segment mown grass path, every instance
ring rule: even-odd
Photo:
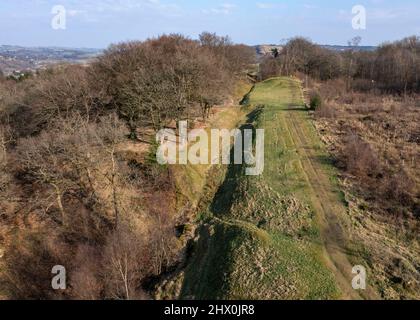
[[[351,299],[360,298],[359,294],[351,287],[352,267],[347,258],[348,249],[346,249],[347,239],[343,226],[346,222],[345,208],[340,198],[339,191],[332,180],[333,174],[328,163],[328,157],[310,120],[302,98],[300,83],[292,79],[282,78],[270,79],[260,85],[263,89],[261,95],[257,87],[249,103],[265,105],[271,112],[275,113],[275,118],[278,122],[277,133],[267,131],[269,139],[271,135],[285,142],[284,148],[288,150],[296,150],[298,157],[294,158],[296,168],[295,173],[298,180],[304,178],[307,184],[303,189],[309,203],[316,214],[315,220],[319,228],[324,249],[325,261],[329,269],[333,271],[337,284],[340,289],[342,298]],[[262,125],[270,127],[273,123],[266,122]],[[280,139],[277,134],[283,135]]]

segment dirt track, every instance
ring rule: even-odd
[[[310,130],[310,121],[304,107],[298,106],[289,106],[289,110],[285,110],[285,123],[299,156],[301,165],[313,194],[309,195],[314,209],[317,212],[325,248],[325,255],[327,264],[334,273],[338,284],[342,292],[344,299],[361,299],[362,297],[356,290],[352,289],[351,282],[353,277],[352,270],[353,266],[349,261],[348,256],[352,253],[347,249],[348,237],[346,231],[346,208],[340,200],[333,186],[329,176],[325,171],[318,152],[314,136],[314,131]],[[377,299],[379,297],[374,290],[368,288],[364,293],[363,297]],[[297,95],[296,91],[292,90],[291,95]]]

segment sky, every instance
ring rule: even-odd
[[[420,35],[420,0],[414,0],[225,0],[36,0],[0,0],[0,44],[31,46],[51,46],[97,48],[105,48],[111,44],[129,40],[141,40],[167,33],[181,33],[194,39],[203,31],[215,32],[221,35],[229,35],[234,42],[252,45],[261,44],[278,44],[294,36],[304,36],[319,44],[345,45],[354,36],[362,36],[362,45],[375,45],[413,35]],[[354,30],[352,23],[354,16],[351,9],[357,5],[362,5],[366,10],[366,28]],[[57,29],[57,16],[62,17],[63,11],[65,16],[65,30],[63,20]],[[62,6],[59,11],[52,11],[56,5]]]

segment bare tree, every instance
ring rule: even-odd
[[[101,261],[102,257],[101,256],[100,248],[83,244],[77,248],[76,254],[73,260],[71,276],[71,297],[74,299],[93,300],[97,300],[102,298],[104,287],[104,283],[101,277],[102,268]]]
[[[103,256],[104,277],[107,279],[106,294],[108,298],[117,299],[140,299],[146,297],[141,289],[141,281],[144,276],[149,273],[149,253],[142,238],[139,235],[138,231],[132,230],[132,228],[126,224],[120,224],[116,230],[108,237]]]
[[[86,124],[78,117],[62,121],[58,121],[50,130],[42,132],[38,137],[25,138],[20,140],[16,151],[19,168],[26,176],[28,181],[37,183],[50,189],[55,199],[55,204],[61,216],[62,225],[67,225],[68,218],[63,198],[67,194],[78,194],[80,190],[93,189],[92,176],[92,171],[97,170],[94,165],[94,161],[101,157],[104,152],[108,154],[112,170],[106,174],[113,191],[115,221],[118,221],[118,212],[116,178],[117,172],[115,156],[116,145],[124,139],[125,127],[114,115],[102,119],[97,123]],[[52,203],[44,209],[48,213]],[[88,182],[88,187],[84,183],[85,174]]]

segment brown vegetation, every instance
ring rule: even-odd
[[[201,117],[206,118],[214,105],[223,102],[232,92],[235,81],[247,73],[243,71],[254,58],[253,50],[245,46],[232,44],[228,38],[204,32],[198,42],[179,35],[169,35],[141,42],[124,43],[110,47],[103,55],[87,67],[68,65],[55,67],[18,82],[0,78],[0,295],[10,298],[37,299],[143,299],[148,297],[147,286],[148,279],[159,276],[179,260],[182,252],[176,233],[176,226],[180,218],[176,203],[176,191],[170,169],[156,164],[153,155],[153,139],[155,131],[179,120]],[[51,270],[54,265],[66,266],[68,291],[56,291],[51,288]]]
[[[413,298],[417,297],[420,282],[418,266],[420,259],[419,255],[420,205],[420,179],[418,163],[420,152],[418,133],[419,114],[414,101],[419,98],[408,99],[403,97],[368,93],[358,93],[352,92],[327,100],[326,104],[315,114],[317,126],[329,148],[340,170],[341,185],[346,194],[350,216],[354,223],[351,229],[354,239],[359,242],[357,256],[361,255],[369,262],[372,276],[380,289],[383,297],[388,299]],[[332,92],[339,87],[339,83],[323,83],[320,90],[327,96],[327,91]]]
[[[387,95],[351,92],[337,95],[341,82],[333,82],[321,84],[321,93],[326,101],[324,105],[315,115],[330,145],[340,167],[357,180],[364,190],[363,194],[368,198],[374,197],[376,203],[385,211],[391,213],[402,210],[410,217],[419,217],[419,187],[420,180],[418,164],[419,151],[418,130],[418,123],[419,119],[415,95],[411,99],[402,97]]]

